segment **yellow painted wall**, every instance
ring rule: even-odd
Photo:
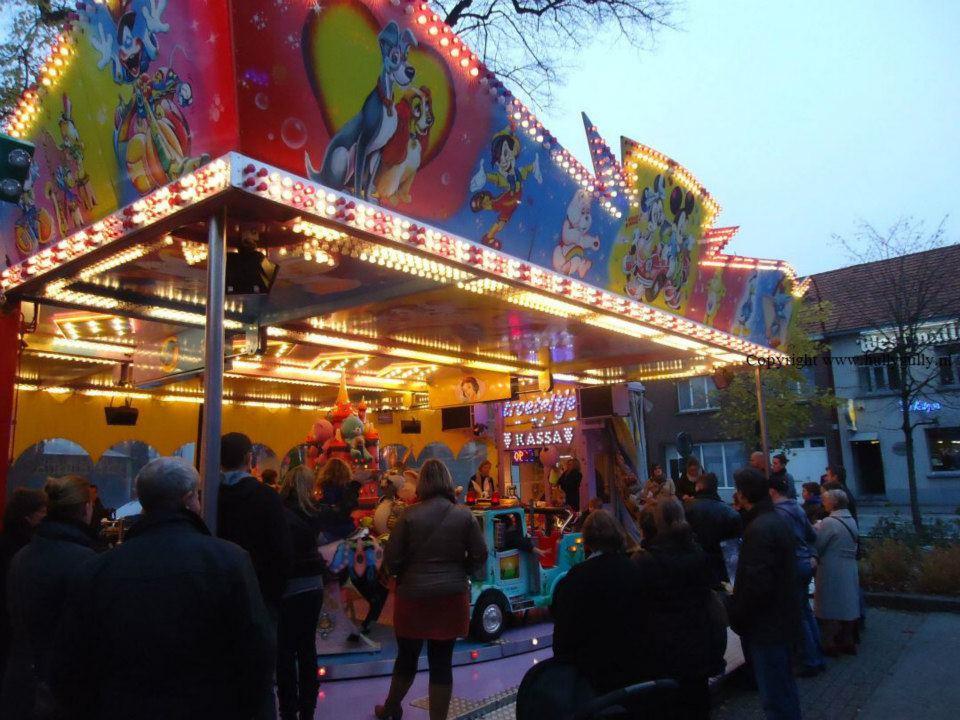
[[[141,410],[137,425],[132,427],[106,426],[103,409],[109,402],[106,398],[72,394],[54,395],[44,392],[20,392],[15,433],[13,459],[17,458],[23,450],[42,440],[60,437],[76,442],[86,450],[95,463],[110,446],[125,440],[142,440],[164,455],[169,455],[182,445],[196,440],[200,405],[156,400],[138,400],[133,404]],[[224,409],[223,432],[244,432],[255,442],[264,444],[280,456],[303,441],[320,413],[296,409],[271,409],[228,404]],[[470,430],[442,431],[440,410],[423,410],[414,412],[394,413],[394,424],[378,427],[382,446],[396,442],[412,448],[418,455],[428,443],[439,441],[447,445],[456,456],[467,442],[474,439]],[[400,435],[400,418],[422,420],[421,435]],[[495,458],[492,441],[487,456]]]

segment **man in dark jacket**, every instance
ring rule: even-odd
[[[218,535],[239,545],[249,553],[259,582],[262,595],[269,611],[275,613],[293,566],[293,545],[282,502],[277,492],[258,482],[251,474],[252,454],[252,443],[246,435],[239,433],[228,433],[221,439],[221,462],[222,474],[218,504]]]
[[[252,718],[273,677],[275,641],[248,554],[234,544],[212,537],[198,514],[197,471],[179,458],[159,458],[145,465],[135,480],[144,515],[128,532],[123,545],[84,564],[69,596],[53,668],[54,690],[61,703],[79,720],[157,720],[173,718],[238,719]]]
[[[752,666],[766,717],[771,720],[800,720],[800,711],[798,692],[791,665],[791,650],[800,628],[800,610],[797,594],[796,553],[794,536],[790,528],[775,511],[769,493],[769,482],[760,472],[752,468],[743,468],[734,475],[739,505],[744,508],[744,531],[733,594],[730,599],[729,616],[732,629],[740,635]]]
[[[242,433],[228,433],[221,438],[221,463],[222,475],[218,501],[218,535],[237,544],[249,553],[257,576],[263,599],[273,626],[273,636],[276,643],[280,604],[286,583],[292,572],[294,558],[293,543],[282,502],[277,492],[262,484],[251,473],[253,455],[251,439]],[[265,695],[257,717],[263,720],[274,720],[276,716],[276,703],[272,686]]]
[[[837,489],[841,490],[847,495],[848,503],[848,510],[855,521],[858,521],[858,515],[856,503],[854,496],[846,484],[846,472],[844,467],[840,465],[829,465],[821,482],[822,490],[828,490]]]
[[[788,459],[785,453],[776,453],[772,458],[770,477],[771,483],[775,481],[782,482],[786,490],[786,497],[793,500],[797,499],[797,493],[793,476],[787,472]]]
[[[714,586],[727,581],[729,577],[721,543],[722,541],[739,537],[741,530],[741,517],[734,509],[723,502],[718,493],[718,482],[715,473],[707,473],[699,477],[695,486],[694,498],[685,504],[686,519],[690,526],[697,541],[707,556],[710,565]]]

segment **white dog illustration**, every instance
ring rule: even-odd
[[[581,189],[576,191],[568,206],[559,242],[553,253],[553,268],[559,272],[569,275],[578,274],[582,279],[592,265],[592,261],[585,256],[586,249],[597,250],[600,246],[599,237],[589,234],[592,221],[591,209],[592,195],[587,190]]]

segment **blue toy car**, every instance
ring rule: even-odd
[[[510,614],[550,606],[556,585],[573,566],[585,558],[581,533],[566,532],[573,515],[568,509],[515,507],[492,509],[474,509],[473,513],[482,530],[488,550],[488,558],[482,577],[471,579],[471,636],[480,641],[491,642],[501,635]],[[527,535],[528,515],[531,522],[544,528],[531,537]],[[531,546],[540,548],[545,553],[540,557],[529,551]]]

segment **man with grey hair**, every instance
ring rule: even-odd
[[[136,489],[145,514],[130,529],[122,545],[85,563],[69,592],[53,674],[52,688],[59,701],[79,718],[155,719],[187,717],[229,719],[252,718],[272,679],[276,644],[248,553],[233,543],[212,537],[199,515],[198,474],[193,467],[179,458],[159,458],[148,463],[136,477]]]

